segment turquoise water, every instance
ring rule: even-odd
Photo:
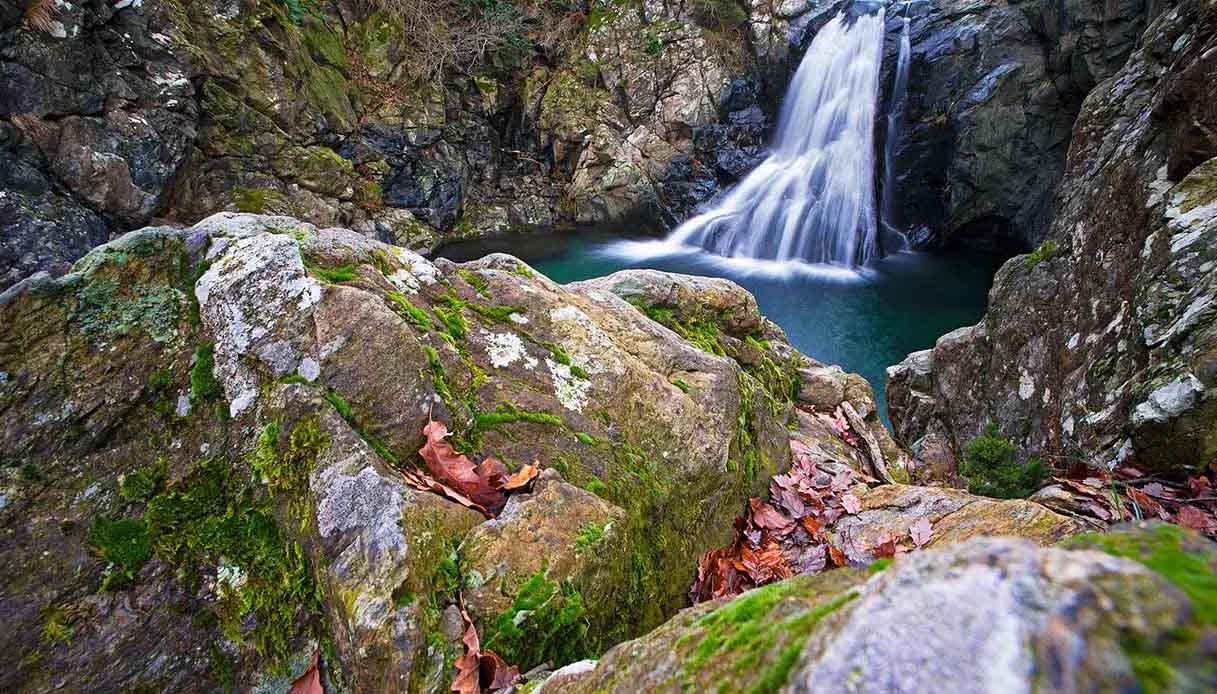
[[[987,294],[999,259],[975,254],[936,255],[903,253],[890,256],[869,266],[863,274],[792,264],[729,261],[703,252],[666,250],[654,242],[630,242],[607,236],[584,233],[535,234],[456,244],[440,250],[440,255],[460,262],[498,251],[516,255],[560,284],[605,275],[627,268],[649,268],[689,274],[727,277],[753,292],[763,313],[785,330],[792,344],[809,356],[863,375],[874,385],[885,420],[885,368],[902,360],[910,352],[932,347],[939,336],[954,329],[978,322],[986,307]]]

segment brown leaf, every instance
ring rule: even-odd
[[[932,530],[929,518],[923,517],[913,523],[909,530],[910,537],[917,548],[921,548],[930,542],[932,538]]]
[[[1127,487],[1127,493],[1130,499],[1135,502],[1144,516],[1154,515],[1163,520],[1170,520],[1170,515],[1162,505],[1145,493],[1133,487]]]
[[[535,464],[525,464],[521,469],[505,480],[501,487],[502,491],[513,491],[527,487],[539,474],[540,470]]]
[[[494,517],[488,510],[447,486],[439,483],[421,471],[409,471],[399,470],[399,472],[409,485],[419,490],[432,492],[450,499],[467,507],[478,511],[488,518]]]
[[[461,604],[460,611],[464,627],[462,640],[465,646],[465,651],[456,661],[457,673],[451,685],[451,691],[457,694],[481,694],[480,677],[480,640],[474,624]]]
[[[756,498],[751,498],[749,502],[752,521],[758,527],[772,531],[778,534],[784,534],[790,531],[794,523],[775,509],[769,504]]]
[[[303,674],[294,680],[289,690],[289,694],[324,694],[321,682],[319,664],[320,648],[314,650],[310,664]]]
[[[502,691],[516,684],[521,677],[518,667],[509,665],[500,657],[491,651],[483,651],[480,660],[480,671],[481,683],[487,691],[492,693]]]
[[[833,544],[830,541],[827,545],[830,557],[834,566],[843,567],[848,564],[848,560],[845,554]]]
[[[876,544],[869,547],[870,553],[876,558],[889,558],[895,555],[896,549],[896,541],[885,533],[876,538]]]
[[[1185,505],[1180,507],[1176,515],[1176,522],[1181,526],[1185,527],[1205,533],[1212,533],[1217,532],[1217,519],[1212,514],[1190,505]]]
[[[426,441],[419,453],[436,479],[456,490],[493,514],[497,513],[505,503],[505,496],[491,483],[494,476],[500,473],[501,463],[489,458],[479,467],[475,467],[467,457],[455,451],[447,439],[449,432],[442,422],[430,421],[423,430]]]

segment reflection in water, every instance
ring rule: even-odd
[[[862,374],[874,385],[885,418],[883,395],[886,367],[902,360],[907,353],[931,347],[939,336],[958,327],[974,324],[984,313],[988,289],[999,261],[991,257],[968,254],[938,256],[901,252],[873,262],[860,272],[803,264],[731,259],[653,241],[626,241],[585,232],[577,234],[534,234],[458,244],[443,249],[440,254],[455,261],[469,260],[493,252],[507,252],[521,258],[560,284],[604,275],[626,268],[649,268],[682,273],[730,278],[754,293],[762,312],[781,326],[796,347],[813,358]]]

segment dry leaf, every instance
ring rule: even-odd
[[[861,510],[861,502],[853,493],[846,493],[841,498],[842,507],[850,514],[858,514]]]
[[[526,487],[539,475],[539,468],[534,464],[525,464],[520,470],[506,479],[500,488],[504,491],[512,491]]]
[[[917,549],[923,547],[931,541],[932,535],[932,529],[928,518],[922,517],[913,523],[909,529],[909,535]]]
[[[505,503],[505,495],[494,485],[495,477],[505,473],[505,467],[493,459],[488,459],[476,468],[467,457],[457,452],[446,439],[450,435],[445,425],[438,421],[430,421],[423,430],[426,441],[419,453],[436,479],[449,486],[495,515]]]

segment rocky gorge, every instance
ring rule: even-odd
[[[440,51],[411,19],[411,3],[118,2],[0,5],[0,612],[0,687],[6,691],[577,692],[696,691],[1213,691],[1217,686],[1217,499],[1213,494],[1212,236],[1217,224],[1217,2],[816,2],[812,0],[478,3],[466,15],[507,27],[470,62],[420,63]],[[815,35],[835,15],[884,11],[887,21],[880,103],[888,102],[901,24],[908,18],[910,90],[901,129],[880,136],[894,151],[895,220],[913,246],[1018,253],[998,270],[984,318],[888,369],[886,425],[873,383],[799,350],[746,289],[727,279],[634,269],[561,285],[519,258],[500,252],[458,264],[433,252],[447,240],[585,223],[670,227],[686,219],[761,161],[785,84]]]

